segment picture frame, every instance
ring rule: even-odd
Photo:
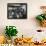
[[[27,3],[8,3],[7,6],[7,18],[10,19],[27,19]]]

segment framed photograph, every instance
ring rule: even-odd
[[[8,3],[7,6],[7,18],[10,19],[27,19],[27,3]]]

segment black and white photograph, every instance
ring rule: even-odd
[[[10,19],[27,19],[27,3],[8,3],[7,6],[7,18]]]

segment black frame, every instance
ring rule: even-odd
[[[27,19],[27,3],[9,3],[7,4],[7,17],[8,19]],[[10,10],[9,9],[10,6],[12,9],[17,7],[17,5],[19,5],[22,6],[25,5],[25,9],[26,9],[25,15],[24,13],[25,17],[23,17],[22,18],[20,17],[21,18],[13,17],[13,18],[9,18],[10,15],[9,15],[9,12]],[[16,4],[18,4],[16,5]],[[16,13],[15,14],[16,14]],[[23,15],[23,14],[22,14]],[[14,15],[15,16],[15,15]]]

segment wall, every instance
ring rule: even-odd
[[[0,0],[0,34],[4,33],[5,26],[8,25],[15,25],[17,27],[18,31],[19,31],[18,36],[21,36],[23,34],[25,36],[31,36],[31,34],[35,33],[36,33],[36,29],[42,29],[46,30],[45,28],[40,27],[36,21],[35,17],[36,15],[41,13],[40,6],[46,5],[46,0]],[[27,3],[27,14],[28,18],[24,20],[16,19],[10,20],[12,19],[7,19],[7,3]],[[34,33],[32,33],[32,32],[33,32]]]

